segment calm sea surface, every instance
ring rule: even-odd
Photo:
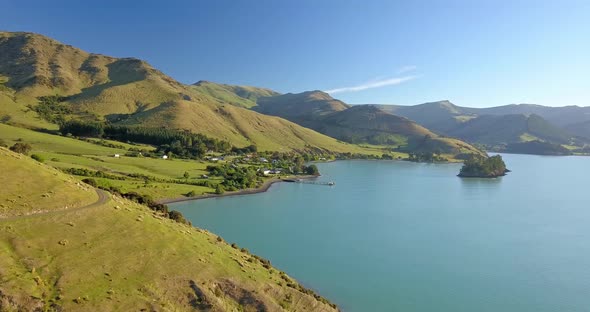
[[[521,155],[502,155],[513,173],[498,179],[461,179],[455,176],[461,166],[457,164],[420,164],[396,161],[340,161],[318,165],[323,175],[319,180],[337,182],[334,187],[291,183],[274,184],[267,193],[186,202],[173,205],[199,227],[207,229],[270,260],[276,266],[339,305],[345,311],[519,311],[590,311],[590,157],[552,157]]]

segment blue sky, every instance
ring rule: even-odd
[[[79,1],[24,1],[4,0],[0,5],[0,30],[37,32],[88,51],[121,57],[130,56],[141,58],[183,83],[192,83],[201,80],[268,87],[281,92],[299,92],[307,90],[324,90],[349,103],[374,103],[413,104],[446,99],[463,106],[483,107],[516,103],[532,103],[557,106],[590,104],[590,1],[523,1],[488,1],[484,0],[444,1],[304,1],[255,0],[247,1],[140,1],[124,3],[107,0],[84,4]]]

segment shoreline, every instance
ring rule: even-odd
[[[302,176],[290,176],[279,178],[273,178],[264,182],[260,187],[227,192],[223,194],[217,194],[211,193],[207,194],[203,194],[192,197],[182,197],[166,199],[156,201],[161,204],[170,204],[188,201],[193,201],[212,198],[245,195],[263,193],[269,190],[269,189],[273,184],[283,182],[288,182],[284,180],[295,178],[305,180],[314,179],[320,176],[307,175]]]

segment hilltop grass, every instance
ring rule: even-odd
[[[64,209],[68,207],[81,206],[94,202],[97,198],[96,192],[91,188],[70,176],[53,169],[46,168],[40,163],[26,156],[10,152],[4,148],[0,148],[0,167],[2,171],[0,178],[1,191],[0,202],[0,217],[12,216],[33,213],[39,210],[49,210]]]
[[[260,97],[277,95],[278,93],[268,89],[244,86],[235,86],[202,81],[189,87],[222,103],[226,103],[237,106],[246,108],[250,108],[257,105],[256,100]]]
[[[210,309],[216,311],[269,309],[278,311],[285,307],[291,311],[304,310],[333,311],[334,309],[300,287],[295,281],[246,252],[232,247],[212,234],[171,220],[148,208],[112,195],[106,203],[84,209],[56,211],[50,214],[38,214],[15,219],[0,219],[0,306],[3,311],[55,310],[76,311],[135,310],[165,310]],[[89,199],[87,190],[79,188],[75,180],[57,172],[50,167],[0,148],[0,161],[2,167],[27,174],[18,176],[27,187],[24,191],[26,196],[49,192],[53,186],[57,195],[64,194],[65,199],[54,197],[54,201],[80,198]],[[22,189],[21,180],[7,176],[1,181],[4,189]],[[36,212],[49,210],[51,202],[30,202]],[[11,200],[11,193],[2,191],[0,195],[0,202]],[[16,207],[15,215],[27,213],[27,207]]]

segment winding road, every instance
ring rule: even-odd
[[[8,218],[0,218],[0,223],[8,221],[25,219],[34,217],[52,215],[65,212],[71,212],[89,209],[101,206],[105,204],[109,201],[109,197],[108,192],[100,189],[95,189],[98,196],[98,200],[93,203],[83,206],[75,208],[58,210],[54,210],[37,213],[27,215],[7,217]]]

